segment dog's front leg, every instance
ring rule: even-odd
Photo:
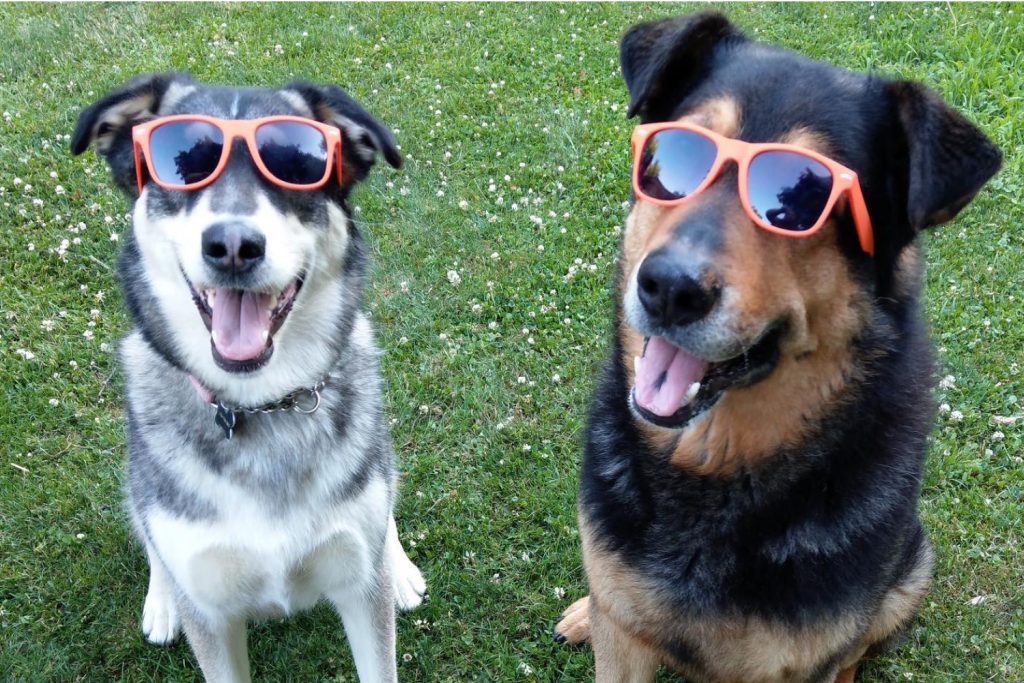
[[[193,605],[182,605],[182,623],[185,634],[197,659],[207,683],[249,683],[251,679],[247,650],[246,633],[246,623],[244,618],[236,617],[214,620],[208,619],[199,613]]]
[[[595,657],[596,679],[597,683],[649,683],[654,680],[660,663],[658,656],[647,647],[617,626],[596,604],[592,594],[590,600],[591,643]]]
[[[388,553],[384,552],[376,577],[365,590],[353,589],[328,596],[341,617],[355,663],[360,683],[397,683],[395,653],[395,600],[392,573]]]

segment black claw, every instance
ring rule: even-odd
[[[566,643],[567,639],[564,635],[556,631],[553,635],[553,638],[556,643],[561,644]]]

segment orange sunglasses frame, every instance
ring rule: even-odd
[[[856,172],[827,157],[800,146],[778,143],[751,143],[723,136],[699,126],[677,122],[662,122],[637,125],[632,133],[633,169],[633,188],[636,195],[646,201],[659,206],[668,207],[679,206],[706,189],[718,178],[726,161],[734,161],[738,164],[739,194],[741,203],[745,211],[759,227],[767,231],[793,238],[804,238],[815,234],[826,222],[840,196],[846,194],[861,248],[869,255],[874,255],[874,237],[870,219]],[[805,231],[793,231],[773,226],[757,215],[750,202],[748,182],[750,162],[759,154],[773,151],[789,152],[809,158],[823,165],[830,171],[833,180],[831,193],[816,223]],[[686,196],[678,199],[666,200],[652,197],[642,191],[639,178],[642,152],[652,135],[665,130],[679,130],[691,132],[709,140],[716,145],[716,158],[699,186]]]
[[[228,119],[199,115],[174,115],[154,119],[133,127],[132,132],[138,188],[141,195],[145,182],[142,163],[143,158],[151,180],[164,189],[173,190],[198,190],[214,182],[226,167],[235,139],[241,138],[246,142],[251,159],[263,176],[276,185],[291,190],[315,190],[325,185],[331,177],[332,167],[336,165],[339,181],[342,176],[342,160],[341,133],[339,129],[321,122],[302,117],[283,115],[251,119]],[[212,173],[201,181],[185,184],[168,183],[161,180],[152,165],[150,143],[153,131],[167,123],[191,121],[208,123],[218,128],[223,136],[223,148],[219,162]],[[270,172],[259,155],[255,137],[256,132],[261,126],[281,122],[289,122],[305,124],[324,134],[327,146],[327,157],[324,176],[314,184],[296,184],[283,181]]]

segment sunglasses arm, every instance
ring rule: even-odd
[[[873,230],[863,194],[858,183],[855,179],[848,191],[850,210],[861,247],[870,256],[874,256],[874,241]]]

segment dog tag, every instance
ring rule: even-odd
[[[236,413],[222,404],[218,404],[215,422],[224,432],[226,440],[230,440],[233,436],[234,429],[236,422]]]

